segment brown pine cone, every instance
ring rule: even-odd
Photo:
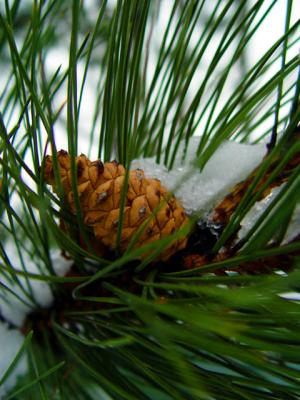
[[[120,251],[125,251],[134,234],[144,221],[149,220],[145,223],[145,227],[134,248],[156,241],[173,233],[187,223],[188,219],[182,207],[175,198],[161,184],[159,180],[145,177],[143,170],[137,169],[129,172],[128,188],[126,196],[121,236]],[[99,243],[100,249],[103,245],[110,250],[115,248],[119,221],[121,195],[125,177],[125,170],[123,166],[115,161],[102,164],[100,160],[92,162],[83,154],[76,158],[78,186],[77,187],[84,223],[92,228],[96,239]],[[61,150],[57,154],[62,184],[67,202],[72,213],[76,213],[74,201],[74,196],[71,186],[71,159],[66,151]],[[160,260],[166,260],[172,255],[186,246],[187,239],[183,238],[173,242],[159,257]],[[45,180],[56,191],[51,155],[45,158]],[[157,213],[152,211],[159,209]]]

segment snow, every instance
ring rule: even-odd
[[[231,141],[226,141],[220,146],[207,163],[201,173],[193,165],[199,140],[199,136],[191,139],[186,158],[188,161],[183,164],[181,163],[183,147],[179,148],[174,167],[170,172],[164,165],[156,164],[155,157],[149,158],[144,158],[133,160],[131,164],[131,169],[140,168],[145,171],[146,176],[160,179],[162,184],[169,190],[173,192],[186,210],[187,214],[192,215],[196,213],[198,216],[207,215],[212,208],[228,194],[235,185],[246,178],[261,162],[266,152],[266,146],[264,143],[255,145],[247,144],[243,144]],[[238,236],[240,238],[244,237],[270,204],[281,191],[284,185],[274,188],[268,196],[262,200],[255,203],[241,222],[241,227]],[[282,244],[288,243],[300,233],[300,203],[295,209]]]
[[[24,336],[18,330],[14,329],[10,329],[6,323],[0,322],[0,340],[1,346],[0,369],[0,381],[11,363],[14,359],[24,340]],[[6,394],[9,390],[15,386],[18,376],[22,375],[27,371],[26,360],[24,355],[19,361],[13,371],[5,381],[0,387],[0,399],[3,399]]]
[[[287,292],[285,293],[281,293],[279,296],[285,299],[295,301],[299,301],[300,299],[300,293],[298,292]]]
[[[13,282],[7,277],[1,274],[1,283],[10,289],[10,292],[3,287],[0,287],[0,312],[4,319],[14,325],[14,326],[21,327],[28,313],[38,307],[47,308],[53,303],[53,295],[49,286],[48,283],[34,279],[30,279],[30,286],[32,293],[32,298],[28,298],[23,291],[28,292],[28,287],[25,277],[19,276],[19,284]],[[53,267],[57,275],[62,276],[68,271],[72,263],[72,260],[67,260],[61,256],[60,256],[58,252],[54,252],[52,258]],[[22,270],[22,264],[18,257],[16,257],[17,251],[16,246],[10,241],[5,243],[5,251],[14,269]],[[41,274],[39,267],[41,262],[38,258],[30,257],[27,252],[23,251],[22,254],[24,264],[28,273]],[[42,272],[46,272],[45,267]]]
[[[254,225],[262,214],[264,213],[267,208],[281,191],[283,187],[283,184],[282,186],[274,188],[270,193],[270,194],[260,201],[257,201],[249,211],[242,221],[241,222],[241,228],[239,232],[239,238],[242,238],[246,236],[246,235]]]
[[[283,244],[289,243],[292,240],[298,235],[300,234],[300,202],[295,208],[284,239],[283,242]]]
[[[45,308],[50,307],[54,299],[50,286],[45,282],[33,279],[30,279],[30,285],[32,293],[31,298],[26,296],[25,292],[29,293],[25,277],[19,276],[19,284],[13,283],[11,279],[1,274],[0,279],[1,284],[0,289],[0,314],[3,319],[14,326],[18,328],[22,326],[28,313],[39,307]],[[14,358],[17,352],[22,344],[24,337],[18,329],[10,328],[7,324],[0,321],[0,340],[1,346],[0,369],[0,379]],[[6,392],[14,386],[18,376],[24,374],[27,370],[25,358],[22,358],[11,375],[0,389],[0,400],[4,396]],[[65,275],[70,268],[73,262],[72,260],[67,260],[61,256],[60,252],[54,251],[52,255],[52,261],[53,267],[57,275],[61,276]],[[22,266],[17,254],[17,249],[13,243],[10,241],[4,244],[5,251],[13,267],[18,270],[22,270]],[[22,255],[26,271],[31,273],[40,274],[41,270],[37,267],[42,262],[35,257],[30,257],[28,253],[23,250]],[[5,286],[9,289],[8,291]]]
[[[244,218],[241,223],[241,228],[238,234],[239,239],[243,238],[247,234],[267,208],[281,192],[285,184],[282,185],[273,189],[268,196],[267,196],[262,200],[255,203]],[[283,239],[282,244],[286,244],[292,241],[296,236],[300,234],[300,202],[295,208],[290,222],[287,230]]]
[[[205,166],[201,173],[193,165],[199,141],[199,137],[195,137],[191,139],[187,152],[186,159],[190,161],[182,165],[180,161],[183,148],[179,149],[174,167],[170,172],[165,166],[156,164],[155,157],[133,160],[131,164],[132,169],[139,168],[143,169],[147,177],[152,177],[159,178],[166,188],[174,193],[185,209],[188,214],[193,214],[197,212],[200,215],[206,213],[219,201],[227,194],[234,185],[243,180],[258,166],[266,152],[266,148],[265,144],[258,144],[254,145],[237,143],[232,141],[225,141],[212,156]]]
[[[68,259],[62,256],[61,251],[57,250],[51,253],[51,258],[53,267],[56,274],[56,275],[61,276],[65,276],[70,269],[74,262],[72,259]]]

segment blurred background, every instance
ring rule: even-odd
[[[109,34],[112,17],[117,1],[109,0],[105,9],[105,14],[96,36],[82,96],[78,123],[80,151],[93,158],[97,156],[97,143],[102,115],[103,83],[105,79],[108,55],[106,51],[108,42],[112,39]],[[230,71],[222,94],[216,108],[216,113],[221,111],[223,106],[247,72],[285,32],[285,18],[288,2],[284,0],[265,0],[255,18],[259,24],[258,28],[247,42],[245,50]],[[48,82],[53,80],[53,87],[68,70],[71,24],[71,8],[69,2],[61,1],[45,2],[45,11],[49,3],[49,23],[42,33],[43,37],[34,39],[43,42],[42,59],[36,60],[40,70]],[[151,5],[151,17],[147,26],[146,39],[144,49],[146,59],[142,78],[145,94],[149,88],[156,68],[162,38],[167,26],[175,1],[171,0],[152,0]],[[211,63],[216,50],[224,38],[224,33],[229,20],[242,5],[242,13],[235,22],[238,28],[241,16],[246,14],[256,2],[252,0],[236,0],[230,5],[217,25],[217,29],[205,51],[184,99],[183,109],[187,110]],[[9,52],[0,29],[1,70],[0,83],[0,104],[5,122],[10,129],[15,125],[21,113],[14,97],[12,88],[14,84],[11,74],[11,61]],[[78,45],[82,47],[82,57],[78,58],[77,68],[78,90],[85,73],[85,57],[87,50],[85,43],[94,28],[99,10],[103,2],[95,0],[82,0],[79,27]],[[13,10],[15,38],[20,49],[24,48],[24,57],[26,53],[26,42],[28,35],[28,25],[36,2],[32,0],[7,2]],[[58,148],[67,148],[66,121],[67,81],[63,80],[59,86],[52,91],[53,111],[58,113],[54,128]],[[200,14],[190,38],[190,43],[187,53],[193,51],[198,39],[204,32],[207,26],[213,24],[216,20],[218,13],[212,18],[216,9],[220,10],[220,0],[204,1]],[[253,130],[254,121],[247,122],[249,131],[237,139],[248,141],[270,134],[274,122],[272,115],[265,119]],[[232,56],[237,41],[243,43],[243,29],[239,29],[237,34],[214,71],[213,78],[222,73]],[[281,60],[278,56],[260,80],[266,82],[280,66]],[[292,1],[291,26],[298,20],[300,13],[300,1]],[[195,135],[201,135],[205,127],[209,113],[208,109],[195,129]],[[288,50],[286,62],[299,52],[299,45],[296,41]],[[175,110],[170,110],[165,130],[167,135]],[[176,27],[177,18],[173,18],[170,29],[169,41]],[[214,83],[208,82],[208,88],[201,101],[204,105],[210,93],[209,87]],[[265,104],[262,110],[255,115],[257,122],[269,104]],[[295,80],[295,72],[283,84],[287,85]],[[179,7],[176,12],[188,4],[184,1],[178,1]],[[0,3],[0,11],[5,14],[5,1]],[[281,107],[281,113],[285,114],[289,105]],[[159,82],[152,94],[158,94]],[[269,15],[261,23],[261,18],[265,13]],[[270,99],[270,107],[274,99]],[[46,138],[44,134],[44,146]]]

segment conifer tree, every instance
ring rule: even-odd
[[[0,395],[5,399],[163,399],[281,399],[300,399],[299,303],[300,274],[299,267],[300,237],[299,223],[300,161],[299,121],[300,117],[299,24],[296,2],[291,1],[119,0],[115,1],[5,0],[0,7],[0,183],[0,335],[3,354],[12,352],[9,363],[0,368]],[[210,198],[207,205],[188,210],[184,184],[190,179],[200,185],[207,170],[226,171],[227,167],[216,160],[229,143],[235,146],[230,157],[242,163],[241,148],[265,148],[263,156],[242,178],[242,165],[235,167],[240,180],[226,186],[226,192]],[[252,46],[257,35],[264,41],[263,33],[279,3],[284,3],[281,35],[255,59]],[[164,187],[176,175],[174,188]],[[137,169],[137,162],[144,163],[148,170]],[[156,168],[168,179],[156,176]]]

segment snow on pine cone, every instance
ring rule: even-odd
[[[164,188],[159,180],[145,177],[143,170],[137,169],[129,171],[128,188],[125,203],[121,236],[120,251],[124,252],[137,229],[147,220],[135,246],[136,248],[172,234],[189,221],[182,207],[172,194]],[[120,210],[121,195],[125,177],[125,170],[123,166],[115,161],[103,163],[99,160],[92,162],[83,154],[76,158],[77,170],[77,187],[84,223],[88,226],[92,227],[95,238],[99,244],[99,248],[106,246],[109,250],[113,249],[116,243]],[[57,155],[63,189],[71,211],[75,215],[76,209],[71,184],[71,159],[66,151],[60,150]],[[173,254],[186,246],[187,238],[181,238],[176,240],[158,257],[162,260],[166,260]],[[46,156],[44,180],[56,190],[51,156]]]

